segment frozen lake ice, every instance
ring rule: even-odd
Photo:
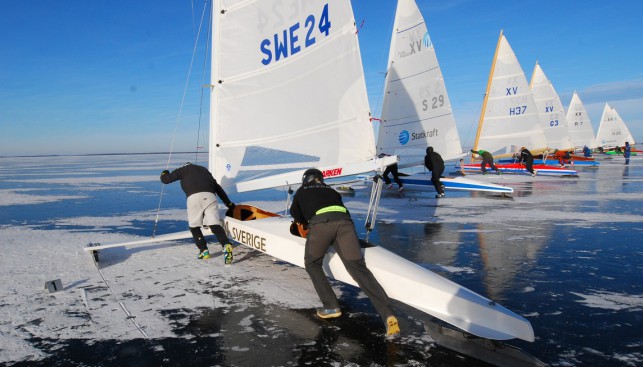
[[[133,365],[225,365],[403,365],[486,366],[484,362],[436,346],[422,326],[428,315],[396,303],[403,335],[393,343],[382,338],[383,328],[367,298],[356,288],[334,282],[346,315],[336,321],[317,320],[313,310],[320,304],[305,271],[239,245],[235,249],[235,263],[227,268],[220,257],[198,262],[192,240],[100,251],[100,269],[83,249],[89,242],[117,242],[151,236],[158,218],[157,235],[186,229],[185,198],[178,184],[162,186],[157,177],[169,158],[159,154],[0,158],[0,280],[0,363],[26,365]],[[579,168],[579,178],[533,177],[525,175],[471,176],[515,188],[510,198],[481,193],[447,192],[447,198],[435,200],[433,189],[409,190],[405,193],[384,192],[371,240],[528,318],[536,333],[536,342],[508,341],[553,366],[634,366],[643,364],[643,247],[643,162],[634,157],[630,166],[624,166],[622,160],[604,161],[599,168]],[[232,201],[250,203],[280,213],[285,209],[285,188],[253,193],[231,194]],[[370,187],[357,181],[354,195],[344,197],[362,235]],[[186,161],[195,161],[195,154],[173,155],[170,170]],[[64,290],[52,293],[43,288],[46,281],[62,279]]]

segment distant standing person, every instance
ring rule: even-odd
[[[592,154],[590,149],[586,144],[583,148],[583,153],[585,158],[589,158],[592,157]]]
[[[535,172],[533,168],[534,158],[532,154],[526,147],[522,147],[520,151],[520,156],[518,162],[519,163],[520,163],[524,162],[526,167],[527,171],[531,173],[532,177],[536,175],[536,170]]]
[[[484,150],[480,150],[476,151],[472,149],[471,152],[472,153],[480,155],[482,159],[481,165],[481,169],[483,174],[487,174],[486,167],[488,164],[491,169],[495,170],[499,176],[500,172],[494,163],[493,156],[489,152]]]
[[[164,170],[161,174],[160,179],[162,183],[167,184],[180,180],[181,186],[187,197],[187,207],[189,227],[192,235],[199,250],[198,259],[209,259],[210,255],[205,238],[201,230],[201,226],[208,226],[217,238],[223,249],[225,264],[229,264],[233,261],[232,246],[222,226],[217,207],[218,203],[216,195],[225,203],[228,208],[234,208],[235,204],[231,202],[224,190],[205,167],[188,162],[181,167],[171,172]]]
[[[385,187],[388,189],[392,188],[392,184],[390,178],[388,177],[389,173],[392,174],[394,180],[398,186],[398,192],[403,192],[404,190],[403,184],[399,177],[398,164],[394,162],[394,164],[387,166],[382,175],[384,181],[387,186]],[[390,155],[383,153],[378,156],[381,158]]]
[[[435,197],[440,198],[445,196],[444,191],[444,186],[441,182],[440,179],[445,169],[444,162],[440,154],[434,151],[433,147],[426,147],[426,154],[424,160],[425,167],[432,172],[431,180],[434,186],[437,193]]]
[[[341,312],[337,298],[323,269],[324,258],[331,244],[350,275],[369,298],[378,313],[385,323],[388,336],[398,335],[400,331],[397,319],[394,315],[390,305],[390,301],[384,290],[367,267],[360,246],[353,221],[340,196],[334,189],[324,183],[322,172],[314,168],[305,171],[302,178],[302,186],[296,191],[290,210],[291,215],[296,223],[308,224],[309,228],[306,238],[305,251],[305,268],[310,277],[323,306],[316,309],[317,316],[324,319],[340,317]]]
[[[629,143],[630,142],[625,142],[625,146],[623,152],[625,160],[625,165],[629,165],[631,153],[631,147]]]

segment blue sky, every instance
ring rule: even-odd
[[[203,60],[196,59],[187,90],[185,86],[202,4],[188,1],[81,1],[26,0],[3,2],[0,6],[0,50],[0,156],[16,155],[177,151],[192,151],[196,145],[207,145],[203,137],[198,138],[197,131],[207,124],[207,116],[199,117]],[[455,0],[447,1],[418,0],[438,56],[463,145],[470,145],[474,138],[477,121],[499,32],[503,30],[529,79],[537,60],[553,84],[566,108],[574,90],[579,92],[596,130],[606,101],[614,106],[639,142],[643,140],[643,0],[626,0],[609,2],[592,0],[494,1]],[[352,0],[357,23],[362,25],[359,34],[371,108],[374,116],[380,115],[382,89],[395,6],[395,0]],[[187,92],[179,118],[185,88]]]

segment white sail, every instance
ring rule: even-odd
[[[215,2],[213,27],[210,153],[210,169],[223,187],[230,188],[233,178],[235,183],[295,171],[293,175],[278,180],[278,184],[300,181],[303,170],[310,167],[320,168],[331,176],[354,174],[342,165],[370,160],[375,157],[375,145],[356,29],[350,2],[291,1],[287,2],[232,0]],[[273,181],[265,184],[259,184],[247,189],[256,189],[275,185]]]
[[[377,142],[378,153],[400,156],[400,166],[422,165],[426,148],[429,144],[446,160],[462,156],[461,144],[441,70],[424,20],[414,0],[398,0],[389,56],[381,120]]]
[[[606,102],[597,133],[596,141],[597,147],[609,148],[618,146],[623,147],[627,141],[631,144],[635,144],[634,139],[626,125],[617,112],[615,108],[610,106]]]
[[[570,134],[571,141],[575,148],[580,148],[587,146],[591,149],[597,148],[593,127],[588,114],[581,100],[576,91],[575,91],[570,102],[566,116]]]
[[[548,148],[553,149],[567,150],[575,148],[570,139],[569,128],[564,109],[559,97],[554,88],[551,82],[546,76],[539,63],[536,63],[531,79],[530,86],[538,110],[545,135]]]
[[[493,61],[477,134],[474,144],[474,150],[482,149],[495,154],[511,153],[524,146],[531,150],[541,150],[547,147],[546,139],[540,121],[536,105],[525,75],[516,56],[503,33],[501,32]]]

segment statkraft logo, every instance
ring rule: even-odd
[[[402,131],[401,131],[398,138],[401,145],[405,145],[409,142],[410,136],[409,132],[405,130],[404,130]]]
[[[432,47],[432,43],[429,35],[427,31],[423,37],[423,44],[425,48],[429,48]]]

